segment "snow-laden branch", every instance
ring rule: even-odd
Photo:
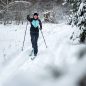
[[[4,5],[0,4],[0,6],[4,8]]]
[[[5,5],[7,4],[1,0],[0,1]]]
[[[0,13],[4,12],[2,11],[4,10],[0,10]]]
[[[8,5],[9,7],[15,4],[16,3],[21,3],[28,4],[30,7],[31,3],[30,2],[24,1],[12,1],[14,2],[10,2]]]
[[[27,1],[13,1],[7,4],[5,3],[7,5],[0,5],[5,9],[7,9],[15,4],[18,4],[16,3],[21,4],[22,3],[26,5],[27,4],[29,6],[31,6],[31,3]],[[3,0],[0,0],[1,1]],[[2,12],[2,11],[1,10],[1,12]]]

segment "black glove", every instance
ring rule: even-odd
[[[27,15],[27,20],[31,19],[30,18],[30,15]]]

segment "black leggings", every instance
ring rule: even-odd
[[[39,36],[39,32],[30,32],[31,38],[32,47],[34,50],[34,54],[37,54],[38,52],[38,44],[37,44]]]

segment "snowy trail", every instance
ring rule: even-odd
[[[58,82],[62,82],[59,80],[59,76],[63,76],[63,83],[64,81],[64,75],[67,75],[68,72],[68,77],[65,81],[65,85],[69,77],[69,75],[71,75],[70,67],[75,66],[78,60],[78,57],[75,58],[74,55],[81,47],[79,45],[75,46],[69,44],[69,38],[72,32],[72,30],[70,26],[63,24],[56,24],[58,25],[52,24],[44,24],[43,30],[44,34],[48,47],[48,49],[45,48],[42,38],[40,34],[39,45],[39,53],[37,57],[34,61],[31,61],[29,55],[28,57],[30,49],[31,50],[30,46],[28,49],[26,47],[28,46],[27,43],[25,47],[27,49],[22,52],[3,69],[0,74],[0,86],[32,86],[45,86],[47,85],[52,86]],[[56,71],[57,72],[57,79],[55,79],[55,75],[52,73]],[[29,32],[26,34],[28,34],[26,38],[28,38],[29,34]],[[60,85],[62,84],[58,83],[59,86],[62,86]],[[70,53],[68,53],[68,50],[70,50]],[[31,45],[32,44],[28,45],[31,46]],[[54,69],[55,71],[53,71]],[[84,67],[85,69],[85,66]]]

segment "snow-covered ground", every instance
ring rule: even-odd
[[[43,24],[43,31],[46,42],[48,46],[48,48],[46,49],[41,33],[40,34],[39,43],[38,41],[39,47],[39,52],[37,58],[33,61],[30,60],[29,54],[31,50],[31,46],[29,30],[30,26],[29,24],[28,27],[25,44],[24,51],[21,51],[22,46],[24,37],[24,32],[26,27],[26,23],[23,25],[8,25],[6,26],[0,25],[0,86],[64,86],[76,86],[78,81],[79,81],[79,78],[85,74],[86,64],[86,58],[83,57],[86,57],[86,52],[82,53],[82,51],[86,51],[86,46],[82,44],[75,44],[69,39],[72,33],[75,29],[68,25],[62,24],[50,24],[52,23]]]

